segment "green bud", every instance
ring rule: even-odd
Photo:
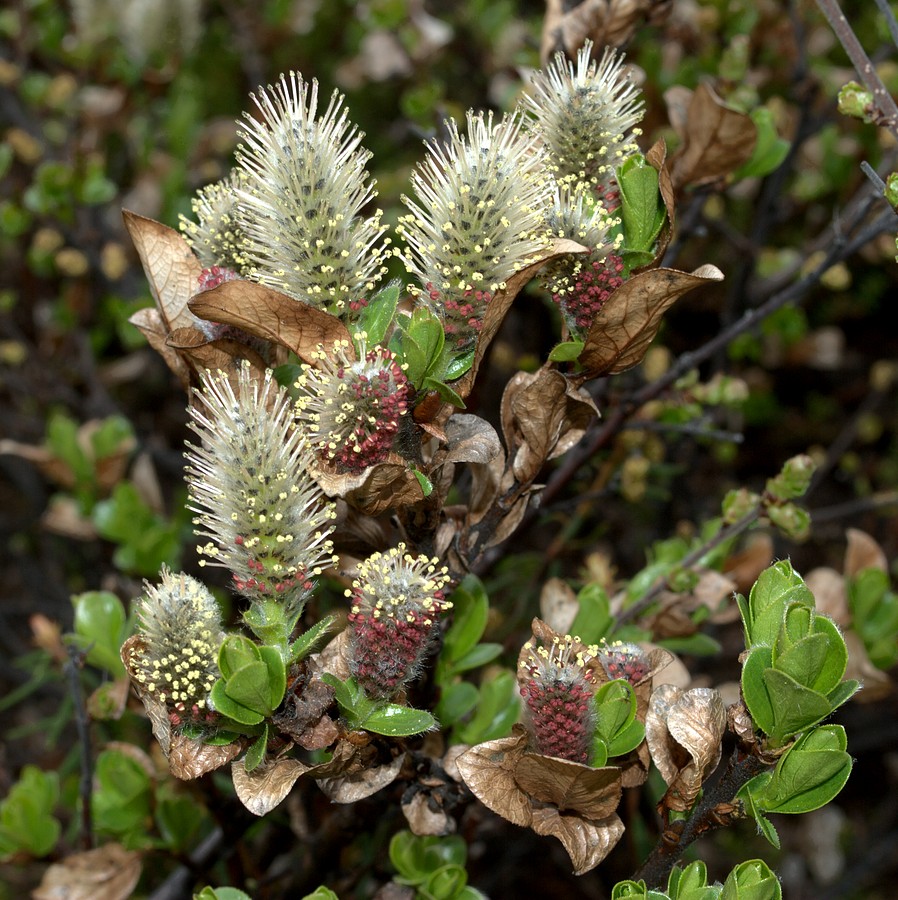
[[[799,541],[806,539],[810,532],[810,516],[807,511],[791,503],[787,503],[779,506],[768,507],[767,514],[771,522],[786,536],[794,540]]]
[[[762,860],[749,860],[735,867],[727,878],[720,896],[720,900],[782,900],[782,889],[776,876],[768,866]]]
[[[722,504],[723,517],[726,524],[733,524],[756,509],[762,500],[759,495],[744,488],[732,490],[727,493]]]
[[[838,99],[838,108],[840,113],[868,122],[872,122],[873,100],[873,94],[857,82],[851,81],[844,86],[839,92]]]
[[[766,491],[775,499],[781,501],[793,499],[805,495],[817,466],[811,457],[805,454],[800,454],[786,461],[780,473],[774,478],[767,480]]]
[[[898,172],[893,172],[886,178],[884,195],[887,200],[893,207],[898,208]]]

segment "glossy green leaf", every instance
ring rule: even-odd
[[[428,391],[435,391],[443,401],[452,405],[460,409],[465,409],[466,405],[462,397],[458,394],[447,384],[443,381],[427,375],[423,380],[422,389]]]
[[[467,681],[459,681],[442,687],[440,699],[434,711],[437,719],[446,727],[451,727],[472,711],[476,707],[479,697],[479,692],[475,685]]]
[[[286,691],[286,670],[284,662],[280,654],[276,648],[268,646],[260,646],[259,651],[262,661],[267,668],[269,695],[268,699],[269,707],[273,712],[281,703]]]
[[[767,733],[775,742],[781,743],[790,737],[816,724],[831,714],[833,707],[827,697],[800,684],[789,675],[772,668],[764,669],[763,677],[773,710],[774,720],[773,730]]]
[[[749,114],[755,125],[757,137],[753,153],[747,162],[732,174],[735,179],[766,176],[778,168],[788,154],[791,145],[789,141],[778,136],[771,110],[765,107],[758,107]]]
[[[391,737],[403,737],[418,734],[435,728],[437,723],[433,716],[428,712],[392,703],[376,704],[374,709],[361,721],[359,727],[370,732]]]
[[[452,668],[454,673],[459,673],[482,667],[500,656],[503,650],[502,645],[497,643],[480,643],[454,662]]]
[[[78,644],[87,650],[87,662],[117,677],[126,673],[120,658],[120,647],[126,636],[126,624],[127,616],[122,602],[116,595],[106,591],[92,591],[73,596],[72,600],[74,607],[74,631],[78,638]]]
[[[457,895],[467,884],[467,874],[464,868],[456,864],[448,864],[432,872],[425,883],[423,889],[426,892],[425,896],[429,896],[437,900],[453,900]]]
[[[841,790],[850,775],[853,760],[846,751],[847,741],[844,729],[837,725],[826,725],[815,729],[800,737],[779,760],[770,780],[752,791],[755,804],[765,812],[797,814],[812,811],[829,803]]]
[[[769,567],[761,573],[750,593],[746,608],[748,621],[743,614],[748,648],[760,644],[772,646],[779,632],[786,609],[791,603],[800,603],[809,607],[814,607],[814,597],[800,576],[794,570],[788,560],[782,560]]]
[[[433,490],[433,484],[424,473],[417,469],[412,469],[412,473],[418,482],[422,490],[424,497],[429,497]]]
[[[461,353],[462,354],[452,356],[446,364],[445,369],[441,375],[441,379],[448,382],[454,381],[460,378],[471,369],[476,356],[476,351],[472,350]]]
[[[774,710],[764,677],[765,671],[770,667],[772,660],[772,650],[768,647],[760,646],[750,651],[743,664],[741,676],[742,695],[746,706],[757,728],[767,734],[771,733],[775,726]]]
[[[263,721],[264,716],[256,710],[243,705],[230,698],[225,691],[225,683],[223,679],[219,679],[213,686],[210,697],[213,708],[223,716],[241,725],[257,725]]]
[[[262,733],[253,743],[248,749],[244,757],[244,767],[246,772],[251,772],[263,762],[266,756],[269,733],[268,725],[264,724]]]
[[[556,344],[550,352],[548,359],[554,362],[568,362],[575,361],[583,350],[584,346],[584,341],[567,341]]]
[[[596,692],[593,698],[596,718],[596,730],[610,746],[611,742],[634,721],[636,713],[636,698],[632,687],[626,680],[616,679],[601,686]]]
[[[261,656],[257,645],[247,637],[235,634],[229,636],[223,641],[218,654],[218,665],[223,679],[227,680],[236,671],[246,665],[257,662],[261,662]]]
[[[638,154],[629,158],[616,172],[620,194],[620,206],[624,236],[624,250],[632,252],[650,252],[665,222],[666,210],[660,194],[658,171],[646,162],[644,157]]]
[[[453,604],[452,613],[452,623],[445,636],[440,658],[453,664],[465,657],[480,640],[485,630],[489,613],[489,602],[481,582],[475,576],[469,575],[464,578],[449,598]]]
[[[395,314],[400,292],[400,285],[398,281],[392,281],[376,294],[361,311],[354,327],[354,332],[362,332],[366,334],[369,347],[382,344],[386,336]]]

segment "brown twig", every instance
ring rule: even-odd
[[[89,718],[84,701],[79,673],[84,661],[84,653],[74,646],[68,646],[69,659],[65,666],[69,681],[74,710],[74,719],[80,745],[80,759],[81,777],[79,783],[79,791],[81,803],[81,829],[80,842],[83,850],[87,851],[93,848],[92,802],[93,767]]]

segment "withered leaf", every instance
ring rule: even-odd
[[[645,154],[646,161],[658,172],[659,180],[659,189],[667,214],[667,218],[656,243],[652,262],[635,270],[634,274],[645,269],[655,268],[659,265],[669,244],[673,229],[676,213],[675,191],[673,185],[669,166],[667,162],[667,148],[664,139],[659,139]]]
[[[874,666],[869,657],[863,642],[859,636],[853,631],[846,631],[843,636],[848,650],[848,662],[845,674],[845,679],[855,679],[863,685],[863,689],[855,695],[854,702],[867,703],[875,702],[889,696],[893,689],[893,682],[889,674]]]
[[[531,828],[538,834],[553,836],[560,840],[568,854],[573,865],[575,875],[581,875],[593,869],[603,861],[621,838],[625,829],[623,823],[617,815],[613,814],[604,819],[596,821],[572,815],[565,815],[550,807],[533,809]]]
[[[265,361],[258,352],[243,342],[229,338],[210,339],[200,329],[188,327],[176,329],[169,335],[166,341],[167,346],[179,351],[182,355],[190,360],[198,371],[207,369],[213,372],[221,371],[234,374],[240,366],[242,360],[247,360],[256,371],[263,372],[266,367]]]
[[[339,473],[320,467],[312,474],[326,495],[343,499],[357,510],[369,516],[376,516],[388,510],[413,505],[424,499],[423,489],[413,473],[405,463],[387,461],[373,465],[358,473]]]
[[[188,738],[182,734],[175,733],[172,738],[168,760],[170,769],[173,775],[182,780],[192,780],[217,769],[232,761],[243,750],[244,742],[239,740],[226,745],[214,745],[206,744],[199,740]]]
[[[474,362],[470,370],[459,380],[452,383],[452,387],[463,399],[469,395],[488,347],[497,333],[514,299],[544,265],[555,259],[569,254],[586,253],[588,249],[571,240],[564,239],[554,241],[550,248],[535,262],[525,267],[507,279],[505,289],[497,292],[487,306],[477,341]],[[455,408],[447,404],[450,415]]]
[[[669,787],[663,802],[669,809],[688,810],[698,794],[702,783],[718,764],[722,750],[721,741],[727,725],[726,709],[719,693],[711,688],[696,688],[685,692],[672,685],[662,685],[653,693],[646,720],[646,739],[654,761]],[[684,762],[683,750],[689,761]]]
[[[502,453],[502,447],[495,429],[485,420],[473,414],[456,413],[447,423],[446,432],[447,449],[445,455],[439,459],[441,464],[454,463],[473,463],[487,465]]]
[[[660,326],[663,313],[682,295],[695,288],[722,280],[724,275],[714,265],[703,265],[691,273],[665,268],[657,268],[635,274],[612,293],[587,335],[584,347],[579,359],[590,377],[606,374],[617,374],[637,365],[645,355]]]
[[[249,333],[278,344],[295,353],[306,362],[314,363],[313,354],[320,344],[327,350],[337,341],[350,341],[347,353],[353,352],[349,333],[339,318],[271,288],[254,282],[234,280],[192,297],[189,304],[190,310],[201,318],[237,327]]]
[[[185,389],[189,387],[191,383],[190,370],[180,354],[166,343],[169,331],[165,325],[158,310],[154,308],[148,308],[136,311],[128,321],[140,330],[148,342],[151,348],[161,355],[168,368],[173,372]]]
[[[405,756],[402,752],[389,763],[365,769],[361,771],[332,778],[319,778],[317,782],[322,791],[335,803],[352,803],[370,796],[390,784],[399,776]]]
[[[669,10],[672,0],[584,0],[578,3],[572,3],[567,0],[547,0],[541,43],[541,59],[543,68],[552,60],[556,52],[563,52],[569,59],[574,59],[578,50],[587,39],[593,40],[599,53],[606,45],[621,47],[627,43],[636,29],[646,21],[659,21]]]
[[[310,769],[297,759],[285,758],[266,760],[251,772],[247,772],[242,759],[234,761],[231,768],[233,782],[236,794],[245,807],[253,814],[261,817],[277,807],[287,796],[298,779]]]
[[[615,767],[596,768],[562,759],[526,752],[520,759],[515,770],[515,779],[520,787],[534,799],[544,803],[551,803],[561,812],[572,810],[589,819],[602,819],[612,814],[618,807],[621,796],[621,783],[620,770]]]
[[[523,728],[516,725],[511,736],[479,744],[466,751],[457,758],[457,766],[462,779],[475,796],[488,808],[512,823],[526,827],[530,825],[532,818],[531,800],[515,781],[515,770],[526,748],[527,736]]]
[[[51,864],[44,874],[41,883],[30,895],[35,900],[127,900],[137,886],[141,873],[141,858],[139,852],[126,850],[119,843],[108,843],[98,848],[69,856],[60,862]]]
[[[540,595],[540,616],[556,633],[567,634],[580,609],[580,604],[574,591],[566,581],[560,578],[554,577],[547,580],[542,587]]]
[[[599,413],[588,393],[571,384],[568,378],[556,369],[542,368],[535,373],[518,372],[510,379],[503,394],[500,413],[503,432],[515,477],[521,484],[527,484],[535,478],[545,461],[563,454],[583,436],[587,427]]]
[[[685,88],[675,87],[665,93],[672,124],[682,139],[682,143],[671,158],[671,176],[677,190],[685,185],[699,185],[713,182],[728,175],[746,162],[752,156],[757,138],[756,126],[749,116],[727,105],[707,82],[703,82],[688,97]]]
[[[492,506],[497,497],[503,490],[507,490],[513,482],[513,476],[505,468],[505,455],[503,451],[487,465],[475,463],[468,464],[471,475],[471,485],[469,493],[467,523],[469,527],[481,521]],[[508,482],[503,484],[504,480]]]
[[[202,266],[183,237],[176,230],[153,220],[124,209],[123,214],[124,222],[138,253],[165,330],[170,333],[174,329],[196,324],[196,319],[187,306],[188,300],[197,292]]]
[[[484,545],[484,550],[502,543],[510,537],[517,529],[524,517],[532,498],[539,492],[539,488],[528,488],[515,501],[508,512],[501,518]]]
[[[888,572],[888,560],[880,545],[867,533],[859,529],[851,528],[846,530],[847,544],[844,561],[844,575],[849,578],[853,577],[865,568],[875,568],[884,572]]]
[[[818,567],[807,573],[805,577],[805,583],[814,596],[817,610],[827,615],[843,628],[850,627],[852,617],[848,602],[845,578],[833,568],[827,567]]]
[[[455,833],[457,826],[456,820],[440,807],[432,808],[431,799],[428,793],[420,791],[407,800],[403,800],[401,807],[409,827],[413,834],[421,836],[433,835],[440,836]]]

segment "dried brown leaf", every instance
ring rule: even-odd
[[[716,690],[708,688],[697,688],[684,692],[672,685],[663,685],[653,693],[646,719],[646,739],[654,762],[668,786],[663,802],[667,808],[677,810],[689,809],[699,792],[703,782],[718,764],[722,750],[721,741],[727,725],[727,713],[722,699]]]
[[[314,477],[326,495],[343,499],[357,510],[369,516],[376,516],[391,509],[414,505],[424,499],[423,489],[407,463],[388,461],[367,468],[359,473],[340,473],[320,467],[314,473]],[[394,453],[391,458],[399,459]]]
[[[313,354],[321,344],[327,351],[337,341],[350,341],[350,334],[338,318],[273,289],[254,282],[234,280],[192,297],[189,304],[190,310],[201,318],[237,327],[249,333],[278,344],[291,351],[308,363],[314,363]],[[351,342],[346,352],[352,354]]]
[[[667,148],[664,139],[659,139],[645,154],[646,161],[657,170],[659,177],[659,189],[667,214],[666,220],[656,243],[653,261],[647,265],[637,268],[633,274],[648,269],[656,268],[662,259],[670,241],[676,216],[676,206],[675,193],[670,172],[670,168],[667,162]]]
[[[722,280],[724,275],[714,265],[704,265],[690,273],[664,268],[657,268],[635,274],[613,292],[589,331],[579,361],[587,371],[588,377],[622,372],[636,365],[641,361],[660,326],[663,313],[682,295],[698,287]]]
[[[457,413],[448,422],[446,428],[446,439],[447,447],[445,455],[439,458],[439,464],[458,463],[474,463],[487,466],[502,453],[502,448],[497,432],[486,420],[471,414]]]
[[[883,699],[892,693],[894,686],[893,682],[889,675],[876,667],[870,660],[862,640],[854,631],[847,631],[843,634],[849,655],[845,678],[858,680],[863,685],[863,689],[854,698],[855,702],[866,703],[876,702]]]
[[[41,883],[31,894],[32,900],[127,900],[132,894],[140,878],[142,866],[140,853],[127,850],[117,843],[109,843],[95,849],[71,855],[59,862],[51,864],[44,874]]]
[[[183,237],[176,231],[160,223],[124,209],[123,216],[126,227],[137,250],[166,333],[181,327],[196,325],[196,318],[187,305],[189,299],[197,292],[202,266]]]
[[[361,771],[332,778],[318,778],[318,785],[333,803],[352,803],[368,797],[392,783],[398,776],[404,761],[405,753],[398,755],[389,763],[365,769]]]
[[[471,369],[461,378],[452,384],[453,388],[463,399],[469,395],[488,347],[497,333],[514,299],[544,265],[553,260],[565,255],[588,252],[588,249],[573,241],[565,239],[555,241],[540,259],[522,269],[507,279],[505,289],[497,292],[487,305],[481,329],[478,335],[474,362]],[[455,408],[448,405],[444,409],[450,416]]]
[[[472,747],[457,758],[457,766],[462,779],[475,796],[488,808],[512,823],[526,827],[530,825],[532,818],[531,800],[515,781],[515,770],[526,748],[527,736],[523,728],[516,725],[510,737],[486,742]]]
[[[850,627],[852,616],[849,606],[846,585],[844,576],[831,567],[818,567],[805,574],[805,584],[814,596],[816,609],[827,615],[843,628]]]
[[[168,367],[177,377],[183,388],[188,389],[191,384],[191,377],[190,368],[183,359],[180,354],[166,343],[169,332],[164,323],[158,310],[154,308],[147,308],[138,311],[129,318],[129,322],[140,330],[149,343],[150,347],[160,354]]]
[[[245,807],[256,816],[263,816],[278,806],[287,796],[298,779],[311,768],[296,759],[282,758],[266,760],[250,772],[246,772],[243,759],[234,761],[231,768],[233,782],[236,794]]]
[[[500,415],[503,433],[515,479],[522,484],[527,484],[536,477],[546,460],[561,455],[580,440],[588,426],[599,413],[587,392],[574,386],[564,374],[555,369],[542,368],[535,373],[518,372],[509,380],[502,397]]]
[[[238,740],[226,745],[212,745],[203,743],[202,740],[191,739],[182,734],[175,733],[172,738],[168,760],[170,769],[173,775],[182,780],[193,780],[207,773],[218,769],[235,759],[243,749],[245,742]]]
[[[878,543],[867,533],[855,528],[850,528],[846,530],[847,544],[844,561],[844,573],[846,577],[851,578],[855,576],[862,570],[868,568],[874,568],[884,572],[888,572],[888,561],[884,552]]]
[[[561,634],[567,634],[579,611],[580,605],[575,592],[565,580],[558,578],[551,578],[543,584],[540,596],[540,616],[553,630]]]
[[[593,869],[603,861],[621,838],[625,829],[623,823],[617,815],[611,815],[605,819],[595,821],[572,815],[561,814],[556,810],[549,807],[533,809],[531,827],[537,834],[557,837],[562,843],[572,862],[575,875],[581,875]]]
[[[687,100],[683,88],[676,88],[669,101],[673,109],[670,119],[682,138],[682,143],[671,158],[671,175],[674,186],[679,189],[686,185],[698,185],[710,183],[725,177],[747,162],[753,152],[757,138],[757,129],[749,116],[729,106],[720,98],[709,84],[702,82]]]
[[[422,791],[415,794],[408,800],[402,800],[402,811],[413,834],[421,836],[433,835],[440,836],[454,833],[457,828],[456,820],[440,807],[434,808],[430,794]]]
[[[627,43],[637,28],[645,22],[658,22],[666,15],[671,5],[671,0],[586,0],[573,4],[566,0],[547,0],[541,43],[541,60],[543,67],[553,60],[555,53],[561,52],[571,59],[575,58],[577,52],[587,39],[593,40],[599,54],[606,45],[621,47]]]
[[[518,761],[515,771],[515,779],[522,790],[535,800],[554,805],[561,812],[571,810],[589,819],[602,819],[612,814],[618,807],[621,796],[621,784],[620,771],[617,767],[596,768],[563,759],[527,752]]]
[[[265,360],[255,349],[240,341],[229,338],[209,339],[200,329],[189,327],[176,329],[169,335],[166,344],[181,354],[182,358],[188,360],[197,371],[209,370],[215,372],[236,373],[243,360],[247,360],[256,371],[262,373],[266,368]]]

